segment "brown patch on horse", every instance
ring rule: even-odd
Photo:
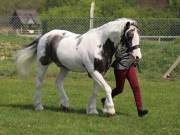
[[[47,38],[50,40],[47,40],[47,42],[45,50],[45,56],[42,56],[40,59],[40,63],[41,61],[42,65],[47,65],[51,63],[52,62],[53,62],[58,66],[63,66],[59,60],[57,56],[57,52],[56,54],[57,48],[58,46],[63,37],[58,35],[56,35],[52,37],[51,36]]]
[[[109,68],[111,64],[113,55],[114,55],[115,51],[114,43],[108,38],[103,46],[103,49],[101,53],[102,57],[102,59],[99,59],[95,58],[94,61],[94,69],[98,71],[102,74],[104,75],[107,71]]]

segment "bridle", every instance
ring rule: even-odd
[[[127,48],[127,52],[130,53],[134,50],[140,48],[140,45],[139,44],[137,45],[132,46],[132,40],[133,36],[134,36],[132,32],[135,30],[133,29],[129,30],[129,28],[125,28],[124,31],[124,33],[123,34],[120,42],[122,45],[123,47],[125,45]],[[129,27],[131,26],[135,26],[138,30],[137,24],[136,26],[134,23],[131,23]]]
[[[134,50],[140,48],[140,45],[136,45],[128,47],[128,50],[126,51],[131,52]]]

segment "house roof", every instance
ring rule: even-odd
[[[16,9],[13,15],[18,17],[20,20],[22,24],[41,24],[41,22],[38,16],[38,14],[36,10],[31,10],[27,9],[23,10],[25,9],[18,9],[17,11]]]

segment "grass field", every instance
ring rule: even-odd
[[[105,94],[102,90],[98,92],[97,106],[101,115],[93,116],[86,115],[85,109],[87,104],[88,98],[91,93],[91,81],[87,78],[85,74],[80,74],[72,73],[65,82],[65,87],[70,98],[70,105],[71,111],[68,113],[59,112],[59,99],[56,92],[54,84],[54,77],[47,77],[43,89],[43,102],[45,106],[45,110],[41,112],[35,112],[32,107],[32,98],[34,90],[34,78],[30,78],[27,82],[16,78],[5,78],[1,79],[0,94],[0,135],[31,135],[48,134],[59,135],[63,134],[86,135],[120,134],[131,135],[176,135],[180,134],[180,111],[179,92],[180,88],[179,81],[166,81],[162,80],[156,81],[151,81],[140,78],[141,82],[144,107],[150,110],[150,112],[146,118],[139,118],[137,115],[132,92],[127,84],[123,93],[114,99],[115,107],[117,112],[117,116],[110,118],[105,117],[101,112],[102,107],[100,103],[100,98]],[[109,83],[114,87],[114,82],[112,79]]]
[[[102,107],[100,100],[104,95],[104,90],[99,90],[97,98],[97,107],[100,113],[99,115],[86,115],[86,108],[89,96],[91,95],[92,83],[85,73],[70,73],[65,82],[65,87],[69,97],[70,107],[70,112],[64,113],[59,110],[59,100],[54,81],[58,70],[53,64],[50,68],[44,82],[43,91],[43,103],[46,110],[39,112],[34,112],[32,105],[32,97],[34,93],[35,68],[33,67],[31,76],[26,80],[21,79],[17,74],[15,69],[14,60],[12,59],[4,60],[0,61],[0,135],[39,135],[43,134],[48,135],[63,135],[61,134],[70,135],[117,135],[121,134],[126,135],[180,135],[180,100],[179,95],[180,91],[179,70],[179,65],[173,74],[174,79],[170,80],[163,80],[162,75],[163,73],[173,61],[173,59],[179,54],[179,42],[171,42],[172,47],[165,44],[156,46],[157,43],[153,42],[143,42],[143,50],[144,58],[141,63],[142,71],[139,75],[139,79],[141,84],[144,108],[147,108],[150,112],[145,118],[138,118],[133,96],[133,94],[127,82],[123,93],[115,98],[114,100],[117,116],[109,118],[102,114]],[[14,44],[16,47],[19,44],[30,42],[28,39],[10,37],[0,36],[1,43]],[[115,84],[112,69],[106,74],[106,79],[113,88]],[[147,48],[155,49],[154,51]],[[161,51],[159,55],[156,54]]]

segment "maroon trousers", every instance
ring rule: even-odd
[[[141,95],[139,84],[136,72],[136,67],[132,64],[128,69],[120,70],[114,70],[115,77],[116,81],[116,88],[112,90],[112,97],[113,97],[123,92],[123,90],[126,77],[127,79],[128,80],[133,92],[136,104],[137,109],[138,111],[142,110],[142,106]]]

